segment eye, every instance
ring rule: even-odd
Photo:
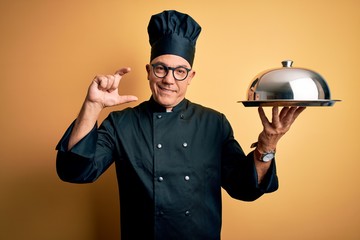
[[[177,68],[176,67],[176,72],[179,74],[184,75],[182,74],[186,74],[187,71],[185,71],[187,70],[181,67]]]
[[[165,67],[162,65],[157,65],[155,68],[156,71],[161,71],[159,72],[164,71],[165,71]]]

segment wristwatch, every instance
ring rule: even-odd
[[[261,154],[260,160],[264,162],[268,162],[272,160],[275,156],[275,151],[268,151],[270,152],[261,153],[263,154],[259,153]]]
[[[259,152],[260,158],[259,160],[263,162],[268,162],[275,158],[275,152],[277,151],[273,150],[269,151],[264,153],[262,153],[256,148],[255,151]],[[251,148],[258,147],[257,146],[257,142],[256,142],[252,144],[251,147]]]

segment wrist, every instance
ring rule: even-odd
[[[102,104],[95,102],[87,100],[85,100],[81,109],[81,112],[83,112],[87,114],[96,115],[100,114],[100,113],[104,108],[104,106]]]
[[[98,119],[103,108],[102,109],[101,105],[93,102],[87,101],[85,101],[82,106],[80,110],[80,112],[76,120],[76,125],[80,124],[81,125],[85,124],[86,125],[91,125],[95,124]]]
[[[279,141],[279,137],[277,135],[271,134],[266,134],[264,130],[263,132],[260,133],[258,137],[257,148],[258,146],[259,151],[263,151],[266,152],[271,151],[276,149],[277,142]]]
[[[275,158],[276,148],[269,148],[266,150],[265,150],[266,148],[262,148],[258,146],[258,142],[251,144],[252,149],[254,147],[255,147],[254,154],[254,158],[259,161],[264,162],[269,162],[273,159]]]
[[[257,151],[261,154],[269,152],[276,152],[276,145],[264,144],[260,142],[256,142],[251,145],[251,148],[256,148]]]

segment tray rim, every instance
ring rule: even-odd
[[[275,106],[299,106],[310,107],[314,106],[319,107],[324,107],[333,106],[336,102],[340,102],[341,100],[334,99],[314,100],[292,100],[273,99],[269,100],[255,100],[237,101],[238,103],[242,103],[246,107],[252,107],[265,106],[263,107],[270,106],[268,107]]]

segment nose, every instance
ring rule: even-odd
[[[162,82],[165,84],[174,84],[176,80],[173,75],[172,69],[169,69],[168,72],[165,77],[162,78]]]

